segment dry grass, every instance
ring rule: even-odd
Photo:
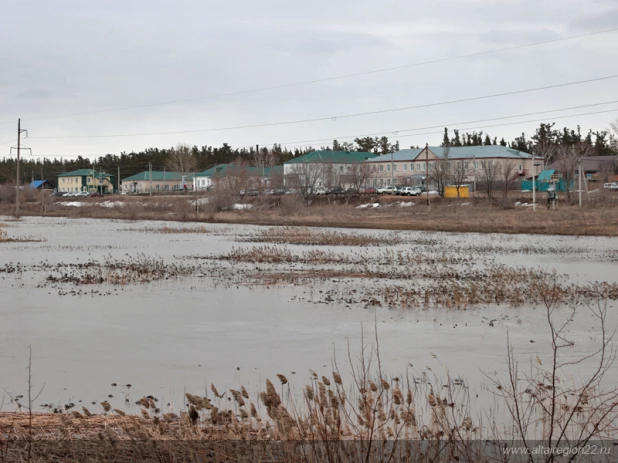
[[[20,236],[14,237],[9,236],[7,232],[4,230],[0,230],[0,243],[5,243],[28,242],[41,242],[42,240],[34,238],[35,237],[24,237]]]
[[[323,231],[300,227],[278,227],[262,230],[244,239],[244,241],[253,242],[267,242],[280,244],[303,245],[344,246],[368,246],[391,245],[401,244],[403,240],[396,234],[382,235],[373,235],[335,231]]]
[[[387,249],[372,253],[365,251],[359,251],[351,253],[338,253],[331,251],[325,251],[317,249],[299,253],[295,253],[286,247],[264,245],[247,248],[233,248],[230,252],[220,255],[205,257],[192,257],[198,259],[209,259],[224,260],[232,262],[265,263],[287,264],[296,263],[317,265],[324,264],[351,265],[358,265],[370,263],[387,266],[397,265],[401,266],[426,264],[427,265],[448,264],[453,265],[474,263],[475,259],[470,256],[461,256],[449,255],[443,252],[435,255],[421,252],[400,251],[394,251]]]
[[[465,378],[440,377],[427,366],[417,370],[410,364],[403,374],[389,375],[382,370],[377,332],[375,346],[368,349],[364,344],[355,360],[348,349],[349,372],[343,374],[334,358],[332,373],[310,371],[309,380],[292,395],[288,377],[277,373],[278,381],[265,380],[264,389],[251,395],[244,386],[221,393],[213,384],[200,395],[185,393],[183,410],[179,413],[160,411],[152,397],[144,397],[137,402],[142,407],[140,416],[130,415],[102,401],[103,415],[82,407],[79,411],[59,406],[54,414],[0,413],[1,448],[0,462],[27,461],[156,461],[165,463],[179,461],[264,461],[322,463],[341,462],[476,462],[503,461],[502,445],[522,437],[545,444],[583,446],[600,438],[609,442],[617,436],[618,388],[602,383],[605,373],[574,376],[571,371],[578,362],[562,363],[564,357],[554,348],[554,361],[544,367],[539,360],[514,377],[512,347],[507,343],[509,373],[491,378],[492,390],[475,390],[493,397],[493,404],[473,410],[470,390]],[[612,360],[581,354],[581,358],[604,373]],[[526,411],[525,415],[499,411],[502,405],[510,405],[514,402]],[[599,323],[605,340],[606,302]],[[550,328],[553,320],[553,302],[546,305]],[[609,341],[604,341],[603,348],[612,349]]]
[[[252,210],[214,212],[197,211],[190,204],[191,196],[164,198],[156,197],[111,197],[103,200],[122,201],[126,207],[106,208],[97,206],[101,201],[93,199],[88,200],[89,207],[74,208],[51,205],[43,213],[40,204],[26,202],[22,206],[22,215],[131,220],[157,220],[232,223],[285,226],[325,227],[489,233],[612,236],[618,236],[618,208],[615,201],[606,203],[586,202],[583,209],[561,203],[556,211],[549,211],[540,204],[535,213],[529,208],[506,209],[491,204],[484,200],[456,200],[448,201],[437,198],[432,199],[431,210],[427,209],[423,199],[413,199],[417,206],[404,208],[394,206],[360,210],[355,208],[357,204],[325,204],[318,200],[310,208],[293,201],[259,199]],[[14,209],[11,204],[0,204],[0,214],[11,215]],[[385,204],[391,202],[393,198],[379,198]]]
[[[125,230],[128,231],[132,231],[144,233],[173,234],[207,234],[211,233],[211,230],[203,226],[181,227],[164,226],[162,227],[146,227],[141,229]]]

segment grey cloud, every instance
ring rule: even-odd
[[[30,89],[19,92],[15,97],[21,99],[44,99],[52,97],[52,92],[45,90],[36,88],[34,89]]]
[[[499,30],[491,30],[485,33],[481,34],[479,38],[481,42],[494,45],[505,45],[522,44],[540,42],[557,39],[558,39],[562,36],[554,31],[546,29],[501,29]]]
[[[569,29],[581,32],[590,32],[618,27],[618,9],[612,9],[610,10],[603,11],[592,13],[594,14],[583,15],[570,22]],[[613,2],[614,6],[615,2]]]

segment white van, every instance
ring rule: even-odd
[[[614,182],[612,183],[605,183],[604,186],[605,189],[609,189],[618,190],[618,182]]]

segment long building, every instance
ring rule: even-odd
[[[81,169],[70,172],[57,175],[57,190],[60,192],[99,192],[105,194],[110,194],[114,192],[115,188],[115,176],[93,169]]]
[[[525,178],[539,173],[544,169],[542,165],[533,166],[533,159],[531,154],[523,152],[499,145],[487,145],[489,146],[441,147],[431,147],[420,149],[406,149],[377,157],[364,162],[370,166],[369,184],[373,186],[412,184],[420,185],[425,183],[425,178],[429,172],[430,181],[438,168],[443,168],[447,172],[460,172],[463,181],[472,183],[475,179],[482,180],[490,165],[497,178],[507,165],[514,176]],[[534,164],[541,164],[541,160],[537,158]]]
[[[365,186],[368,172],[363,163],[378,156],[370,152],[323,151],[314,151],[293,159],[284,163],[284,177],[286,187],[299,188],[308,192],[319,187],[327,188],[336,187],[354,187],[359,188]]]
[[[190,190],[193,188],[193,181],[194,173],[189,173],[162,171],[145,171],[126,178],[122,180],[121,184],[122,194],[129,194],[152,193],[176,192]]]

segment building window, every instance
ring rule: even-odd
[[[159,191],[160,187],[160,186],[158,183],[156,186],[156,190]]]
[[[169,185],[166,184],[164,187],[165,192],[166,191],[169,191]]]
[[[466,161],[462,164],[464,164],[464,169],[466,169],[466,171],[469,167],[469,162]]]
[[[403,166],[403,170],[406,171],[407,171],[407,169],[408,165],[404,163]]]
[[[379,171],[383,171],[384,166],[382,165],[379,166]]]
[[[478,169],[478,161],[474,161],[474,168],[475,170]]]
[[[519,164],[519,172],[523,172],[523,165],[521,164]]]
[[[397,165],[395,164],[393,164],[393,171],[397,171]]]
[[[485,161],[481,161],[481,167],[484,168],[486,167],[486,163]]]
[[[391,164],[387,165],[387,171],[390,171],[391,169],[391,165],[389,165]]]

